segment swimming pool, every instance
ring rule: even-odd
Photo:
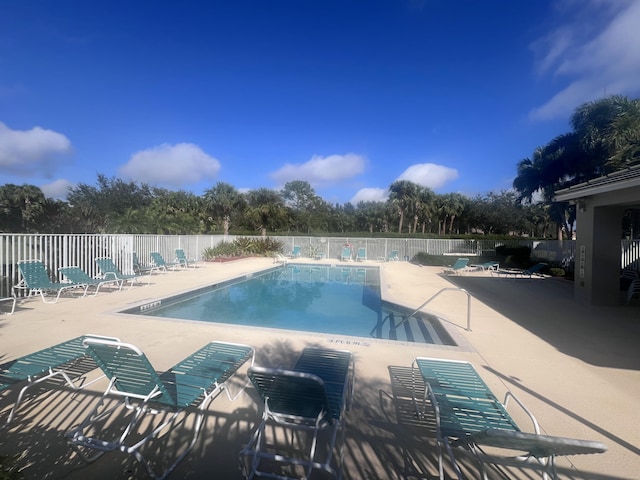
[[[154,301],[129,309],[123,312],[148,316],[310,332],[448,345],[456,345],[435,317],[425,316],[407,318],[410,313],[399,307],[382,301],[380,297],[380,284],[379,269],[374,267],[299,265],[289,264],[175,296]]]

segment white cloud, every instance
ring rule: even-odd
[[[437,189],[443,186],[448,182],[458,178],[458,170],[432,163],[424,163],[422,164],[415,164],[407,168],[396,180],[407,180],[422,186],[433,189]]]
[[[362,188],[354,195],[350,201],[354,205],[362,201],[365,202],[385,202],[388,198],[388,190],[380,188]]]
[[[215,158],[208,155],[196,145],[189,143],[182,143],[174,145],[164,144],[135,153],[126,164],[119,169],[119,173],[123,176],[141,182],[156,185],[181,188],[185,185],[196,183],[202,180],[215,178],[221,167],[220,162]]]
[[[535,42],[532,46],[539,58],[538,65],[541,74],[551,74],[557,79],[566,79],[567,85],[545,103],[529,112],[532,120],[544,120],[568,116],[581,104],[607,95],[618,94],[631,96],[640,92],[640,47],[640,2],[632,0],[593,0],[589,2],[573,3],[574,15],[570,21],[545,37]]]
[[[46,197],[56,199],[62,200],[66,200],[67,195],[69,192],[69,188],[74,186],[73,183],[65,179],[60,179],[53,182],[40,186],[40,188]]]
[[[344,155],[332,155],[325,157],[315,155],[308,161],[302,164],[286,164],[278,170],[270,174],[272,178],[282,184],[296,180],[307,181],[312,185],[325,185],[342,181],[358,175],[364,172],[366,161],[365,157],[353,153],[349,153]]]
[[[0,121],[0,167],[11,173],[26,177],[38,175],[50,176],[58,167],[65,160],[64,156],[72,152],[71,143],[67,137],[62,134],[36,126],[29,130],[12,130]]]

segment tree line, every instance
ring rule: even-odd
[[[495,192],[469,197],[456,193],[437,194],[430,189],[406,180],[394,181],[390,187],[387,201],[332,204],[321,198],[308,182],[300,180],[289,182],[280,190],[260,188],[243,193],[228,183],[219,182],[200,195],[185,191],[173,191],[99,174],[95,185],[81,183],[69,190],[66,201],[47,198],[37,186],[6,184],[0,187],[0,231],[7,233],[46,233],[243,234],[387,234],[436,236],[475,235],[511,235],[550,238],[571,235],[576,210],[571,204],[553,202],[554,191],[640,162],[640,100],[614,96],[579,106],[571,118],[572,131],[536,149],[531,157],[519,161],[513,190]]]

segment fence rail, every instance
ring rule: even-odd
[[[215,246],[222,241],[233,241],[236,236],[210,235],[127,235],[59,234],[46,235],[34,234],[0,234],[0,296],[9,296],[13,285],[20,281],[16,263],[21,260],[43,260],[55,281],[57,277],[58,268],[64,266],[78,266],[92,276],[97,276],[95,257],[110,256],[124,273],[133,272],[132,260],[134,251],[142,261],[148,260],[150,252],[157,251],[167,260],[173,260],[175,248],[182,248],[189,258],[200,258],[206,248]],[[400,260],[411,259],[418,253],[425,253],[436,256],[467,256],[473,258],[494,258],[496,247],[504,244],[530,246],[533,258],[572,267],[575,250],[575,241],[543,241],[515,240],[510,242],[491,240],[443,239],[366,238],[278,236],[283,245],[283,252],[287,253],[299,246],[303,256],[314,257],[320,254],[327,258],[340,259],[345,245],[351,245],[354,256],[360,247],[365,247],[368,260],[380,260],[388,258],[392,251],[397,251]],[[621,244],[621,267],[640,269],[640,241],[623,240]]]

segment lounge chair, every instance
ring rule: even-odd
[[[527,269],[507,268],[509,269],[498,269],[491,271],[491,274],[500,277],[525,278],[532,278],[533,276],[544,277],[544,275],[540,271],[547,267],[547,263],[538,263]]]
[[[134,274],[125,274],[116,266],[111,258],[107,257],[97,257],[95,261],[104,279],[116,279],[121,281],[121,289],[125,282],[129,282],[129,288],[133,287],[133,284],[138,282],[140,275]],[[149,281],[150,283],[150,276]]]
[[[80,268],[76,266],[71,266],[67,267],[59,267],[58,272],[73,283],[85,285],[84,295],[87,295],[89,287],[91,286],[95,287],[94,297],[96,296],[103,285],[113,285],[117,286],[119,291],[122,287],[123,280],[116,279],[92,278]]]
[[[273,257],[274,259],[274,263],[278,263],[287,264],[289,257],[286,256],[280,253],[275,253]]]
[[[253,367],[248,370],[248,375],[264,404],[262,419],[248,443],[240,452],[242,470],[247,478],[264,477],[284,479],[289,478],[309,478],[312,472],[318,470],[340,478],[344,444],[345,412],[350,406],[353,391],[354,369],[353,353],[347,351],[318,348],[304,348],[293,370]],[[278,427],[282,427],[291,439],[296,438],[304,443],[295,455],[291,455],[290,446],[283,446],[268,434]],[[326,448],[318,445],[320,432],[330,432]],[[307,432],[312,437],[307,445],[301,434],[294,436],[295,432]],[[283,475],[274,474],[273,468],[282,467],[288,473]],[[338,458],[334,461],[334,450]]]
[[[150,252],[150,254],[153,264],[161,271],[166,273],[170,269],[174,270],[181,265],[177,262],[166,262],[165,260],[159,252]]]
[[[458,447],[469,451],[479,464],[483,479],[487,478],[484,464],[491,464],[533,469],[542,472],[544,478],[558,479],[555,464],[555,456],[598,453],[606,452],[606,446],[598,442],[542,435],[535,417],[511,392],[507,392],[504,403],[500,403],[469,362],[419,357],[412,362],[412,375],[414,383],[414,405],[419,416],[425,415],[425,407],[428,399],[434,411],[438,449],[440,479],[444,479],[443,456],[443,447],[445,448],[458,478],[462,480],[463,476],[453,451]],[[509,399],[516,402],[532,421],[534,433],[526,433],[521,430],[507,411]],[[488,453],[484,447],[492,447],[520,452],[521,455],[513,457],[499,453]],[[424,384],[424,391],[421,399],[416,397],[420,379]]]
[[[15,295],[15,290],[29,290],[29,295],[40,295],[44,303],[56,303],[60,297],[62,293],[68,290],[81,288],[86,291],[86,285],[81,283],[75,283],[71,282],[67,283],[52,282],[46,269],[44,263],[38,260],[26,260],[18,262],[18,267],[22,278],[19,283],[13,286]],[[49,292],[56,294],[54,300],[47,300]]]
[[[98,364],[110,381],[106,391],[86,418],[66,434],[67,441],[85,461],[90,462],[109,451],[118,450],[132,455],[141,462],[152,478],[165,478],[186,455],[196,443],[207,407],[222,391],[226,391],[230,401],[235,399],[224,384],[246,362],[254,359],[254,350],[250,346],[218,342],[212,342],[188,357],[163,374],[158,374],[142,351],[133,345],[116,341],[93,339],[85,339],[84,344],[88,353]],[[145,457],[141,450],[148,441],[159,437],[162,432],[176,425],[178,417],[186,416],[193,407],[197,412],[191,439],[187,446],[164,472],[156,473]],[[109,420],[118,415],[131,417],[129,422],[124,422],[123,431],[108,438]],[[145,426],[143,439],[138,437],[137,431],[147,414],[157,419],[154,425]],[[109,396],[120,398],[120,402],[106,408],[105,402]]]
[[[12,297],[4,297],[0,298],[0,303],[5,302],[12,302],[12,306],[9,312],[6,313],[10,315],[14,313],[15,311],[17,300],[15,296],[10,296]]]
[[[498,270],[499,268],[499,262],[493,261],[490,261],[479,264],[471,265],[471,268],[475,268],[477,270],[485,271]]]
[[[632,280],[627,291],[627,296],[626,300],[627,304],[630,304],[633,298],[640,294],[640,279],[636,279]]]
[[[397,250],[392,250],[386,260],[387,261],[399,261],[399,251]]]
[[[155,271],[160,271],[160,268],[153,264],[146,264],[141,262],[136,252],[133,252],[132,256],[133,270],[135,274],[140,275],[147,275],[145,274],[151,275]]]
[[[352,259],[352,251],[350,246],[343,246],[341,257],[341,261],[351,261]]]
[[[356,261],[366,261],[367,259],[367,251],[365,247],[360,247],[358,250],[356,258]]]
[[[83,380],[86,369],[78,368],[79,361],[86,358],[86,352],[82,342],[87,338],[98,338],[118,341],[116,337],[105,337],[88,334],[21,357],[0,366],[0,391],[17,384],[27,383],[20,391],[5,423],[10,423],[14,417],[26,392],[33,386],[57,377],[62,377],[68,386],[74,390],[80,390],[102,378],[101,376],[87,383],[76,380],[79,375]],[[92,364],[91,371],[97,367]]]
[[[294,246],[292,250],[287,256],[290,258],[299,258],[301,255],[301,247],[299,246]]]
[[[445,267],[443,271],[444,274],[463,274],[469,270],[468,264],[470,260],[467,258],[458,258],[454,264],[448,267]]]
[[[191,266],[197,269],[199,262],[194,258],[188,258],[183,249],[177,248],[175,250],[176,261],[177,265],[187,268]]]

